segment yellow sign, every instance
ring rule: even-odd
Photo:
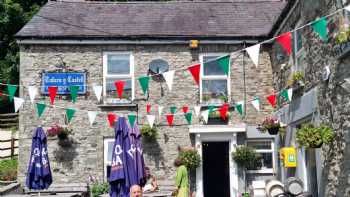
[[[293,147],[285,147],[280,149],[280,157],[283,162],[284,167],[289,168],[293,167],[297,167],[297,162],[296,149]]]
[[[199,41],[197,40],[190,40],[190,48],[198,48]]]

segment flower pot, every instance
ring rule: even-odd
[[[57,135],[57,136],[59,140],[64,140],[68,138],[68,134],[66,133],[62,133],[62,132]]]
[[[268,133],[271,135],[277,135],[279,131],[279,127],[273,127],[268,129]]]

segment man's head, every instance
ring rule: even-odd
[[[133,185],[132,187],[131,185],[130,192],[130,197],[142,197],[142,190],[140,186],[138,185]]]

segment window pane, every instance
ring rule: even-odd
[[[202,85],[202,100],[204,101],[208,101],[212,99],[219,99],[228,101],[227,100],[227,94],[228,96],[227,89],[227,80],[203,80]]]
[[[112,141],[110,142],[108,142],[107,153],[107,161],[105,162],[111,162],[112,160],[112,154],[114,142]]]
[[[271,168],[269,169],[273,168],[273,164],[272,153],[258,153],[260,154],[262,158],[261,159],[262,165],[262,169],[266,169]]]
[[[108,55],[107,70],[107,74],[130,74],[130,55],[128,54],[115,54],[113,55]]]
[[[272,149],[271,144],[271,142],[269,141],[251,141],[249,142],[248,140],[247,145],[250,147],[252,147],[257,150],[270,150]]]
[[[115,81],[116,82],[120,80],[121,80],[125,82],[124,89],[123,93],[122,98],[127,99],[131,99],[132,91],[132,83],[131,79],[127,79],[123,78],[124,79],[118,78],[107,78],[106,81],[106,89],[107,97],[112,98],[117,98],[118,96],[115,85]]]
[[[224,71],[220,67],[217,63],[218,62],[214,61],[209,62],[207,61],[209,61],[217,58],[221,56],[203,56],[203,74],[204,76],[217,75],[225,75]],[[205,63],[207,62],[208,62],[209,63]]]

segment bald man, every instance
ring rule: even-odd
[[[131,185],[130,192],[130,197],[142,197],[142,190],[140,186],[138,185],[133,185],[132,187]]]

